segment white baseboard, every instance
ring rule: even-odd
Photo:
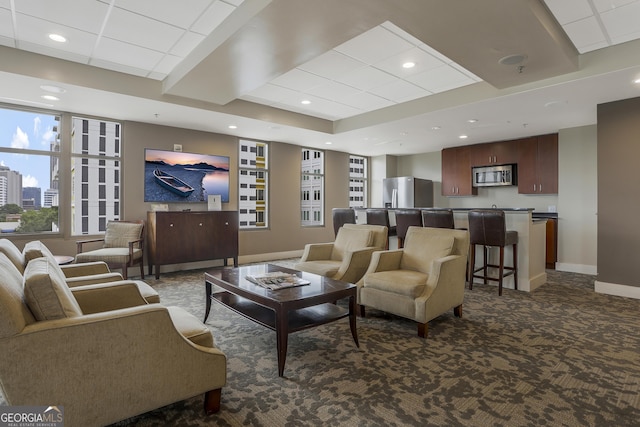
[[[640,299],[640,287],[624,285],[603,282],[595,280],[595,292],[600,293],[617,296],[627,297],[629,298]]]
[[[570,272],[576,273],[593,275],[597,275],[597,266],[593,265],[572,264],[568,263],[556,263],[555,267],[557,271]]]

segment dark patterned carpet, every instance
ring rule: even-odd
[[[473,291],[466,290],[463,318],[459,319],[448,313],[430,322],[427,340],[417,337],[415,323],[370,309],[365,319],[358,318],[359,349],[354,345],[346,319],[290,335],[284,378],[278,378],[274,333],[214,303],[207,323],[214,334],[217,345],[228,357],[228,379],[222,393],[222,409],[217,415],[205,416],[202,411],[202,395],[120,422],[120,426],[430,426],[640,426],[640,300],[596,294],[593,290],[593,276],[548,271],[549,282],[531,293],[508,290],[500,298],[494,285],[474,285]],[[204,312],[204,289],[203,270],[162,275],[160,280],[147,280],[158,291],[164,304],[181,306],[201,318]]]

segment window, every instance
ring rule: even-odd
[[[57,232],[59,228],[59,182],[60,140],[59,136],[60,116],[40,111],[0,108],[0,224],[3,233],[36,233]]]
[[[102,120],[72,117],[71,145],[71,173],[72,187],[71,210],[71,234],[75,235],[104,233],[108,220],[120,220],[120,163],[121,123]]]
[[[367,207],[367,158],[358,156],[351,155],[349,161],[350,165],[349,174],[349,207],[356,208],[362,208]]]
[[[302,151],[301,174],[301,220],[303,226],[319,226],[324,225],[324,152],[304,148]]]
[[[239,140],[239,214],[240,228],[247,229],[268,228],[268,202],[267,198],[268,192],[268,144],[264,142],[245,140]]]

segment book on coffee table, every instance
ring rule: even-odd
[[[246,279],[258,285],[271,290],[275,290],[311,284],[310,281],[301,278],[293,274],[281,272],[269,272],[258,275],[247,275]]]

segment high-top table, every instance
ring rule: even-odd
[[[359,347],[356,328],[356,285],[305,272],[290,269],[270,264],[263,264],[233,268],[226,268],[214,270],[205,273],[206,299],[205,323],[209,315],[212,299],[247,318],[276,332],[277,345],[278,375],[283,376],[287,350],[288,334],[294,332],[331,322],[348,316],[351,332],[355,345]],[[255,284],[246,279],[246,275],[258,275],[274,271],[291,273],[309,281],[311,284],[276,290],[270,290]],[[344,298],[349,298],[348,310],[334,303]],[[213,285],[223,289],[214,291]]]

